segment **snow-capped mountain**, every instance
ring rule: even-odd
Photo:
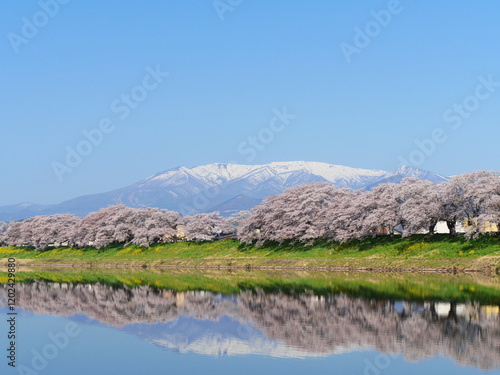
[[[384,183],[399,183],[406,177],[418,177],[418,178],[430,181],[434,183],[439,183],[443,182],[448,181],[449,178],[438,174],[416,168],[404,165],[394,171],[388,172],[373,184],[369,184],[364,187],[365,189],[369,189],[377,185]]]
[[[35,215],[59,213],[71,213],[82,216],[109,205],[122,203],[132,207],[154,207],[170,209],[186,214],[201,212],[219,211],[227,215],[242,210],[248,209],[260,203],[267,196],[280,193],[286,188],[310,182],[330,182],[339,187],[347,187],[353,189],[370,188],[384,182],[400,182],[404,177],[413,176],[436,182],[446,181],[447,177],[418,169],[404,166],[393,172],[355,168],[318,162],[275,162],[263,165],[247,165],[215,163],[192,168],[180,167],[170,169],[156,174],[129,186],[108,192],[78,197],[53,206],[29,206],[37,209],[27,210],[25,205],[0,207],[0,220],[18,220]]]

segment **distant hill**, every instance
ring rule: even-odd
[[[405,177],[419,177],[436,183],[447,181],[446,177],[430,172],[405,166],[391,172],[355,168],[318,162],[276,162],[263,165],[211,164],[191,168],[181,167],[173,168],[156,174],[129,186],[104,193],[82,196],[53,205],[39,205],[28,203],[0,207],[0,221],[18,220],[42,214],[71,213],[82,216],[112,204],[124,204],[131,207],[155,207],[178,211],[184,214],[219,211],[226,216],[238,211],[249,209],[258,204],[267,196],[280,193],[286,188],[311,182],[330,182],[339,187],[347,187],[353,189],[369,189],[381,183],[390,182],[399,182]]]

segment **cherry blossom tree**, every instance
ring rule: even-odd
[[[338,195],[334,205],[330,209],[326,210],[327,219],[331,227],[330,232],[334,233],[333,240],[342,243],[356,239],[361,239],[370,236],[374,236],[383,231],[384,227],[383,222],[379,221],[376,215],[372,214],[377,207],[377,197],[375,193],[371,191],[358,191],[350,192],[344,191],[343,195]]]
[[[50,246],[60,246],[64,244],[72,245],[73,241],[73,228],[79,224],[80,218],[70,214],[55,214],[57,215],[38,216],[24,220],[20,222],[12,223],[6,233],[6,241],[9,245],[20,246],[32,246],[39,250]]]
[[[177,227],[183,223],[179,213],[163,209],[147,208],[145,209],[135,209],[133,214],[132,223],[132,243],[147,247],[151,244],[158,243],[173,242],[177,240]]]
[[[371,195],[372,207],[367,215],[365,222],[371,227],[374,227],[392,234],[396,227],[401,226],[403,230],[403,234],[407,234],[408,231],[407,222],[402,214],[401,205],[404,202],[405,196],[404,192],[400,185],[395,183],[385,183],[372,188]]]
[[[182,222],[180,215],[176,212],[162,209],[150,208],[142,208],[136,209],[120,205],[113,205],[90,214],[83,218],[80,226],[76,231],[77,242],[79,246],[86,246],[90,244],[98,248],[104,247],[113,243],[136,244],[143,246],[148,246],[151,244],[161,242],[170,242],[176,240],[177,228]]]
[[[113,243],[130,243],[133,239],[133,217],[134,209],[121,205],[112,205],[95,212],[91,213],[81,220],[81,224],[77,230],[76,237],[76,243],[81,247],[91,245],[97,248],[101,248],[109,245]]]
[[[263,203],[252,210],[253,214],[242,223],[238,231],[239,238],[244,242],[249,243],[255,241],[260,244],[266,241],[275,241],[281,243],[286,241],[310,243],[313,239],[324,238],[329,238],[333,237],[332,228],[328,220],[329,216],[325,213],[333,206],[336,196],[347,194],[346,190],[338,190],[332,184],[320,182],[301,185],[286,189],[283,193],[266,198]]]
[[[451,236],[456,234],[455,226],[457,222],[461,221],[466,223],[467,237],[476,236],[481,232],[481,228],[484,224],[483,221],[487,219],[486,213],[489,212],[488,216],[493,217],[495,211],[493,202],[491,198],[496,190],[498,185],[498,175],[493,172],[487,171],[476,171],[476,172],[455,176],[447,183],[443,184],[443,191],[440,196],[441,202],[441,218],[447,221]],[[486,209],[490,201],[492,205],[490,209]]]
[[[10,226],[10,224],[5,222],[0,222],[0,245],[3,244],[7,243],[7,232]]]
[[[401,203],[400,209],[403,220],[407,225],[405,235],[416,233],[421,230],[426,230],[432,236],[441,214],[439,197],[441,192],[439,186],[429,181],[413,177],[404,178],[400,185]]]
[[[440,204],[440,218],[446,222],[451,237],[456,235],[456,225],[458,221],[462,221],[464,216],[463,206],[465,205],[464,191],[459,180],[454,177],[451,181],[440,183],[438,189],[440,193],[438,197]]]
[[[467,187],[464,189],[465,203],[464,210],[467,222],[466,232],[468,236],[478,237],[479,233],[492,231],[495,224],[497,231],[500,230],[500,194],[500,174],[495,172],[487,171],[478,171],[463,176],[465,180],[464,185]]]
[[[226,219],[220,216],[218,212],[213,212],[211,213],[203,213],[184,217],[185,223],[185,235],[187,240],[199,242],[204,241],[210,241],[219,238],[220,234],[227,233],[231,230],[231,226]]]
[[[237,233],[238,229],[242,223],[252,215],[252,212],[249,210],[244,210],[235,213],[229,217],[227,218],[227,222],[230,227],[229,232],[230,233]]]
[[[499,192],[500,182],[497,186],[496,191],[492,193],[490,197],[485,201],[485,208],[483,213],[479,217],[479,222],[484,223],[483,225],[493,224],[496,226],[497,234],[500,235],[500,190]]]

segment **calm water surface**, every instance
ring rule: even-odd
[[[134,287],[96,283],[58,283],[37,280],[17,285],[18,303],[17,327],[18,332],[17,369],[7,367],[5,356],[0,364],[1,374],[224,374],[310,374],[317,372],[332,374],[500,374],[500,318],[498,305],[475,301],[390,299],[354,296],[343,293],[320,293],[310,290],[286,292],[245,287],[233,295],[206,291],[182,291],[155,288],[149,285]],[[7,327],[6,286],[0,285],[0,302],[2,349],[7,346]]]

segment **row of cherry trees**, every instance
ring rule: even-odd
[[[438,222],[445,221],[451,234],[456,234],[457,223],[466,223],[466,235],[471,238],[489,229],[493,223],[500,229],[500,175],[494,172],[480,171],[474,173],[455,176],[449,182],[438,184],[416,178],[406,178],[400,183],[386,183],[375,187],[369,191],[350,191],[346,189],[337,189],[329,183],[314,183],[298,186],[288,189],[282,194],[268,197],[260,206],[254,208],[252,216],[243,222],[238,231],[240,239],[244,242],[291,241],[307,243],[320,238],[341,242],[373,236],[382,233],[391,233],[398,227],[404,237],[423,230],[432,235]]]
[[[162,209],[148,208],[130,208],[123,205],[114,205],[89,214],[83,218],[68,214],[60,214],[45,216],[39,216],[10,224],[0,223],[0,242],[12,246],[32,246],[38,249],[54,246],[68,245],[82,247],[90,245],[99,248],[115,243],[134,244],[146,246],[156,243],[174,242],[183,239],[190,241],[214,240],[220,233],[230,231],[234,227],[229,220],[222,218],[218,213],[200,214],[192,216],[182,217],[176,212]]]
[[[447,183],[436,184],[416,178],[406,178],[400,183],[384,183],[368,191],[353,191],[335,188],[331,183],[311,183],[290,188],[281,194],[270,196],[250,212],[244,211],[229,218],[223,218],[217,212],[183,217],[179,214],[169,210],[150,208],[130,208],[123,205],[110,206],[81,218],[70,214],[61,214],[33,217],[20,222],[0,223],[0,242],[12,246],[32,246],[38,249],[63,245],[83,247],[90,245],[101,248],[113,243],[135,244],[146,246],[156,243],[180,241],[212,241],[222,234],[237,233],[241,242],[261,244],[266,241],[289,241],[309,243],[319,238],[340,242],[392,232],[399,227],[404,237],[423,230],[433,234],[438,221],[445,221],[453,236],[457,223],[466,223],[466,235],[471,237],[485,231],[488,225],[495,224],[500,228],[500,175],[494,172],[480,171],[454,177]]]

